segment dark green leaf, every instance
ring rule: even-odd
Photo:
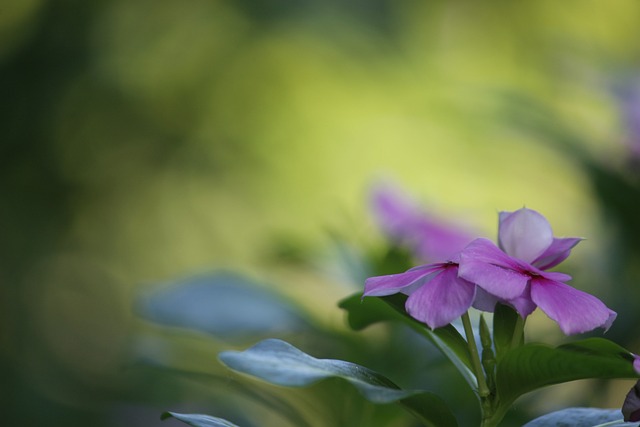
[[[338,304],[339,307],[347,311],[347,322],[352,329],[358,331],[362,330],[373,324],[385,321],[403,321],[403,315],[399,312],[390,306],[392,299],[399,296],[398,294],[387,297],[381,298],[370,297],[362,298],[362,293],[356,293],[342,300]]]
[[[176,376],[189,379],[205,385],[208,389],[214,389],[218,391],[224,390],[224,394],[230,394],[239,395],[269,409],[271,411],[276,412],[281,416],[288,419],[293,426],[300,427],[309,427],[310,425],[305,419],[298,407],[291,402],[278,396],[270,391],[266,391],[262,388],[256,387],[254,384],[250,385],[240,381],[230,381],[227,374],[220,375],[212,373],[192,371],[166,366],[152,365],[145,362],[136,366],[136,370],[145,372],[149,369],[148,376],[155,379],[160,375],[163,377]],[[165,388],[175,388],[176,400],[178,395],[183,396],[178,388],[174,387],[162,387]]]
[[[472,388],[477,387],[476,379],[472,372],[467,343],[457,330],[451,325],[433,330],[429,329],[426,325],[416,320],[407,314],[405,310],[406,295],[398,294],[382,297],[369,297],[362,299],[362,295],[358,293],[346,298],[339,303],[339,307],[347,311],[347,319],[351,328],[355,330],[361,330],[372,324],[384,321],[398,321],[406,324],[430,340],[457,368]]]
[[[357,388],[369,401],[380,404],[397,402],[415,415],[427,426],[440,427],[457,426],[455,418],[442,399],[431,393],[413,390],[402,390],[387,378],[364,367],[346,361],[314,358],[285,342],[277,339],[267,339],[242,352],[227,351],[220,354],[219,359],[231,369],[260,378],[276,385],[296,387],[307,386],[326,378],[336,377],[347,381]]]
[[[500,359],[511,347],[512,342],[515,329],[519,315],[517,313],[514,309],[506,305],[498,304],[495,310],[493,319],[494,335],[494,342],[497,358]]]
[[[625,423],[622,419],[622,412],[618,409],[575,408],[566,409],[547,414],[528,423],[523,427],[592,427],[619,420],[621,422],[613,424],[607,424],[611,427],[637,427],[639,423]]]
[[[508,405],[520,396],[528,392],[547,386],[581,379],[596,378],[608,379],[619,378],[637,378],[638,374],[634,370],[632,364],[633,357],[630,352],[610,341],[600,338],[591,338],[554,348],[538,344],[528,344],[509,351],[498,363],[496,376],[498,393],[501,401],[501,405]]]
[[[419,394],[412,395],[397,402],[404,408],[411,413],[427,427],[457,427],[458,423],[455,417],[444,400],[432,393],[422,392]]]
[[[589,338],[580,341],[564,344],[558,347],[559,349],[570,350],[577,352],[581,352],[597,356],[612,356],[616,355],[620,358],[632,363],[634,359],[632,353],[619,345],[609,340],[601,338]]]
[[[183,414],[171,412],[166,412],[162,414],[161,419],[164,420],[170,418],[174,418],[194,427],[240,427],[235,424],[223,419],[201,414]]]
[[[411,249],[393,244],[382,254],[375,256],[371,256],[371,267],[373,270],[371,275],[376,276],[394,274],[401,271],[405,271],[415,266]]]

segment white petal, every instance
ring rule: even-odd
[[[553,243],[553,235],[551,227],[546,218],[536,211],[527,208],[523,208],[512,213],[501,213],[498,238],[500,246],[506,253],[527,263],[531,263],[545,251]]]

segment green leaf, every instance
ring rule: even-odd
[[[629,362],[633,362],[634,358],[632,353],[619,345],[609,340],[601,338],[590,338],[579,341],[565,344],[558,347],[559,349],[570,350],[594,355],[607,356],[611,356],[615,355]]]
[[[283,341],[275,339],[267,339],[242,352],[228,351],[221,353],[219,358],[223,364],[236,371],[254,376],[276,385],[295,387],[307,386],[324,379],[334,377],[340,378],[350,383],[371,402],[381,404],[397,402],[411,412],[427,426],[438,427],[457,426],[455,418],[443,400],[434,394],[415,390],[402,390],[387,378],[367,368],[348,362],[329,359],[317,359],[301,351],[295,347]]]
[[[194,427],[240,427],[235,424],[223,419],[201,414],[183,414],[172,412],[166,412],[161,415],[161,419],[165,420],[169,418],[174,418]]]
[[[299,308],[266,286],[242,275],[232,272],[219,271],[198,275],[175,281],[169,286],[140,295],[136,302],[136,311],[145,318],[165,326],[186,328],[207,333],[224,340],[245,342],[247,337],[263,336],[278,332],[301,332],[311,330],[311,325]],[[244,313],[253,313],[249,317]]]
[[[514,333],[519,316],[515,310],[507,305],[497,304],[494,314],[493,320],[494,336],[494,343],[497,358],[499,359],[510,350],[512,343]]]
[[[405,306],[407,295],[398,294],[382,297],[367,297],[363,299],[361,293],[357,293],[341,301],[338,306],[348,312],[347,320],[351,328],[355,330],[361,330],[375,323],[386,321],[396,321],[406,324],[422,335],[429,339],[457,368],[470,386],[475,389],[477,385],[476,379],[472,371],[467,343],[460,333],[451,325],[432,330],[406,313]]]
[[[167,366],[157,365],[152,365],[147,362],[141,364],[136,366],[136,370],[150,370],[149,377],[156,378],[160,375],[164,377],[171,376],[176,376],[198,382],[208,388],[223,389],[225,394],[233,394],[241,396],[270,410],[289,420],[290,424],[297,427],[311,427],[304,417],[297,406],[288,400],[266,391],[254,385],[249,385],[239,381],[230,381],[227,373],[221,375],[212,373],[205,372],[191,371]],[[166,418],[172,413],[167,412]]]
[[[497,389],[501,405],[509,405],[520,396],[528,392],[547,386],[581,379],[596,378],[604,379],[623,378],[637,378],[638,376],[632,365],[633,357],[631,353],[622,347],[608,340],[600,338],[590,338],[553,348],[539,344],[527,344],[509,351],[498,363],[496,375]]]
[[[638,422],[628,423],[624,423],[621,411],[617,409],[576,408],[569,408],[550,413],[531,421],[522,427],[552,427],[556,426],[569,427],[597,427],[605,423],[608,427],[638,426]],[[619,423],[611,423],[619,420]]]
[[[373,324],[385,321],[403,321],[404,317],[401,313],[393,308],[398,305],[400,301],[396,302],[401,296],[400,294],[392,295],[380,298],[372,297],[363,298],[361,293],[356,293],[342,300],[338,304],[339,307],[347,311],[347,321],[349,325],[353,330],[358,331],[362,330]]]

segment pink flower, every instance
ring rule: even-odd
[[[460,260],[459,275],[482,289],[478,296],[478,306],[487,309],[498,301],[506,302],[514,307],[522,317],[526,317],[538,307],[557,323],[566,335],[585,332],[600,327],[608,329],[616,317],[616,313],[611,310],[597,298],[565,284],[571,277],[563,273],[543,271],[555,266],[567,258],[571,250],[581,239],[577,238],[555,238],[548,222],[542,215],[535,211],[524,208],[517,211],[500,213],[499,236],[498,240],[500,248],[487,239],[476,239],[463,250]]]
[[[414,318],[426,324],[433,329],[447,325],[465,313],[471,306],[474,300],[476,289],[475,285],[458,276],[458,263],[453,261],[442,263],[430,264],[411,269],[404,273],[384,276],[373,277],[366,280],[364,296],[384,296],[401,292],[409,295],[405,305],[406,311]]]
[[[583,239],[577,238],[555,238],[547,220],[538,212],[524,208],[514,212],[501,212],[499,219],[499,247],[487,239],[481,238],[475,239],[459,253],[450,258],[448,262],[425,265],[411,269],[404,273],[370,278],[366,280],[364,296],[382,296],[401,292],[408,295],[405,308],[411,316],[433,328],[444,326],[463,314],[472,306],[485,311],[492,311],[498,301],[512,305],[524,319],[538,307],[557,323],[566,335],[585,332],[600,327],[608,329],[616,317],[615,313],[597,298],[589,294],[575,289],[565,283],[572,278],[564,273],[546,271],[566,259],[574,246]],[[640,360],[633,366],[640,371]],[[404,226],[399,221],[396,231]],[[403,215],[395,214],[389,217],[397,218]]]
[[[385,185],[377,185],[372,192],[372,210],[379,225],[388,236],[399,243],[408,245],[419,259],[429,262],[440,261],[449,259],[463,249],[474,238],[461,227],[449,224],[426,213],[420,205],[396,187],[387,184]]]

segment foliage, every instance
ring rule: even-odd
[[[1,176],[3,246],[0,250],[0,369],[4,424],[26,426],[154,426],[159,408],[216,413],[241,425],[282,425],[266,414],[282,412],[276,401],[298,408],[305,420],[322,411],[331,426],[343,424],[330,417],[350,406],[382,425],[414,422],[393,405],[375,406],[344,386],[349,403],[340,402],[332,380],[290,393],[245,379],[225,381],[229,371],[212,360],[218,352],[247,346],[274,335],[311,354],[352,361],[374,369],[407,389],[437,392],[455,410],[460,425],[478,425],[471,367],[460,326],[432,331],[406,317],[401,299],[380,324],[354,334],[340,323],[332,304],[359,289],[367,276],[401,272],[422,259],[381,260],[388,251],[405,252],[398,241],[382,242],[361,198],[373,175],[392,174],[428,199],[433,217],[467,218],[480,234],[489,229],[496,207],[538,206],[553,217],[561,231],[579,231],[592,242],[570,261],[576,284],[601,296],[620,315],[605,337],[635,352],[639,348],[633,332],[639,323],[638,177],[619,100],[636,73],[639,3],[623,0],[614,5],[573,8],[547,1],[517,3],[352,1],[260,2],[145,0],[63,1],[22,0],[7,3],[0,14]],[[486,317],[494,335],[484,333],[481,364],[489,372],[512,347],[515,323],[496,324]],[[543,393],[520,401],[505,423],[519,425],[535,416]],[[609,402],[617,384],[604,389],[581,388],[579,405]],[[527,324],[533,337],[559,343],[558,332]],[[187,276],[207,282],[207,289],[191,289]],[[215,382],[180,373],[215,373]],[[367,298],[362,305],[387,304],[390,299]],[[337,240],[344,250],[338,255],[329,248]],[[228,281],[217,270],[235,271]]]

